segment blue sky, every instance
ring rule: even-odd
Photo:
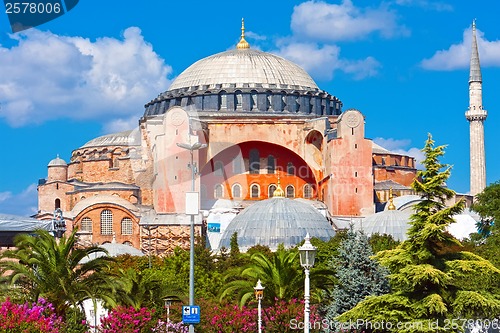
[[[305,67],[320,87],[344,101],[344,110],[357,107],[366,117],[366,136],[389,149],[408,152],[421,159],[420,151],[429,132],[438,144],[448,145],[444,162],[454,165],[448,186],[463,194],[469,191],[469,127],[464,115],[468,105],[468,82],[472,19],[477,19],[478,39],[483,78],[483,106],[490,112],[485,123],[487,183],[500,180],[500,155],[497,150],[500,134],[495,128],[500,122],[500,32],[498,25],[500,2],[487,0],[467,1],[398,0],[376,1],[219,1],[172,1],[82,0],[75,8],[63,16],[36,28],[12,35],[3,5],[0,14],[0,141],[4,144],[0,157],[0,213],[31,215],[37,211],[37,179],[46,177],[48,162],[58,154],[68,162],[72,151],[94,137],[134,127],[143,112],[143,105],[167,89],[171,81],[192,63],[202,58],[234,47],[239,39],[241,18],[245,18],[247,39],[252,47],[278,54]]]

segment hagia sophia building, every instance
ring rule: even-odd
[[[241,38],[235,49],[219,53],[197,61],[178,76],[167,90],[146,104],[137,128],[92,139],[74,150],[68,162],[58,157],[49,162],[47,178],[39,181],[39,210],[36,219],[51,220],[55,209],[61,208],[69,233],[76,227],[80,245],[101,244],[113,242],[130,245],[147,253],[162,255],[169,253],[177,246],[189,248],[190,215],[186,214],[186,192],[199,192],[200,213],[194,217],[196,235],[205,236],[212,250],[228,246],[230,237],[235,231],[242,249],[258,244],[276,247],[278,243],[293,246],[303,239],[307,231],[314,237],[329,239],[340,226],[339,220],[373,216],[389,199],[389,193],[400,196],[413,194],[410,186],[416,174],[416,165],[413,157],[392,152],[381,147],[365,137],[365,117],[356,109],[344,110],[340,99],[320,89],[308,73],[294,63],[273,54],[253,49],[246,43],[243,25]]]

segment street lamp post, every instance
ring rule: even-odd
[[[263,297],[263,292],[265,287],[262,286],[261,282],[260,278],[254,288],[256,298],[258,302],[258,333],[262,333],[262,316],[261,311],[262,313],[261,305],[261,301]]]
[[[190,229],[190,261],[189,284],[189,305],[194,307],[194,218],[195,214],[191,214]],[[193,151],[202,149],[208,145],[197,142],[192,144],[181,143],[177,143],[177,146],[190,151],[190,163],[189,167],[191,170],[191,191],[194,192],[195,190],[195,177],[197,172],[196,168],[194,164],[194,160]],[[194,325],[190,323],[189,328],[189,333],[194,333]],[[186,201],[186,207],[189,203]],[[188,197],[186,194],[186,199],[187,201]]]
[[[304,307],[304,333],[310,333],[310,323],[309,325],[310,317],[310,310],[309,306],[310,294],[310,282],[309,273],[310,269],[314,266],[315,257],[316,253],[316,248],[310,242],[310,238],[309,233],[307,233],[304,244],[299,248],[300,260],[301,265],[304,269],[305,273],[304,292],[304,298],[305,302]]]

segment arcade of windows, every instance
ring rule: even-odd
[[[100,214],[100,235],[113,235],[113,212],[108,209],[103,209]],[[128,217],[124,217],[121,221],[120,228],[121,235],[133,235],[133,223],[132,219]],[[92,221],[89,217],[85,217],[81,220],[81,224],[80,231],[82,232],[89,233],[93,233],[93,225]]]
[[[261,193],[261,185],[254,183],[250,185],[249,190],[250,198],[255,199],[260,197]],[[231,190],[231,194],[232,198],[237,199],[243,199],[242,190],[242,186],[236,183],[232,185]],[[219,199],[224,198],[224,186],[221,184],[216,184],[214,187],[214,198]],[[305,184],[303,187],[303,198],[307,199],[311,199],[313,196],[313,186],[310,184]],[[284,190],[286,198],[296,198],[296,191],[294,185],[287,185]],[[277,184],[270,184],[267,189],[267,197],[272,198],[277,188]]]

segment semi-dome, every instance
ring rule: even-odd
[[[109,134],[95,138],[91,140],[84,144],[81,148],[99,147],[108,146],[136,146],[140,145],[140,133],[137,129],[135,130],[129,130],[121,132]]]
[[[307,72],[297,65],[290,61],[273,54],[252,49],[236,49],[209,56],[194,63],[178,76],[170,86],[169,90],[173,90],[185,88],[202,87],[206,89],[213,89],[217,87],[228,88],[244,88],[253,87],[287,89],[315,91],[319,90],[317,85]]]
[[[286,247],[292,247],[303,241],[307,233],[312,236],[326,241],[335,236],[335,231],[326,218],[311,205],[291,199],[280,197],[276,197],[258,202],[246,208],[231,221],[225,231],[220,242],[219,249],[223,247],[230,248],[230,238],[236,232],[239,248],[244,251],[253,246],[259,244],[264,246],[268,246],[271,250],[276,250],[279,244],[283,244]]]

